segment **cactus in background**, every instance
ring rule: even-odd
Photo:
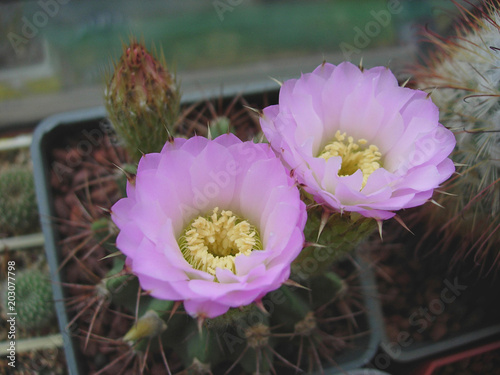
[[[448,194],[441,194],[435,200],[446,209],[432,207],[430,215],[433,219],[431,227],[437,227],[444,231],[444,243],[449,246],[453,238],[459,235],[460,243],[458,250],[456,244],[452,244],[455,255],[455,261],[461,261],[470,254],[474,254],[474,260],[484,268],[491,266],[490,270],[500,267],[499,255],[500,227],[500,196],[499,192],[500,170],[500,2],[496,0],[487,0],[482,6],[471,11],[458,4],[462,16],[455,28],[454,36],[445,37],[428,32],[427,37],[435,51],[421,64],[414,67],[411,72],[417,85],[421,88],[429,91],[434,102],[440,109],[440,122],[455,132],[457,142],[452,158],[457,165],[459,174],[450,180],[443,188]]]
[[[27,269],[17,273],[15,278],[16,292],[15,308],[16,316],[16,323],[19,328],[25,330],[39,330],[45,328],[55,315],[52,292],[52,287],[49,274],[38,269]],[[7,289],[4,285],[1,301],[5,311],[8,305],[8,298]]]
[[[16,235],[26,233],[35,228],[38,224],[38,211],[33,178],[31,170],[26,167],[17,167],[19,168],[6,169],[0,173],[0,234],[6,232]]]
[[[109,118],[117,132],[123,140],[130,155],[136,162],[144,153],[159,152],[167,140],[173,133],[173,128],[179,114],[180,100],[180,91],[174,75],[168,70],[163,56],[157,57],[155,53],[150,54],[142,44],[132,40],[128,46],[124,46],[124,51],[119,61],[114,64],[114,71],[105,91],[105,102]]]

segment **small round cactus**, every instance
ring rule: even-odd
[[[16,324],[21,329],[29,331],[42,329],[47,326],[54,316],[54,311],[52,289],[49,275],[42,271],[37,269],[28,269],[17,273],[15,279],[15,300]],[[7,306],[9,306],[7,288],[4,286],[1,300],[5,311]]]
[[[461,249],[453,249],[456,254],[455,260],[462,260],[469,254],[474,254],[475,261],[483,265],[490,265],[488,252],[496,248],[500,238],[500,196],[499,192],[500,156],[500,6],[499,0],[488,0],[473,11],[457,4],[461,12],[461,19],[457,24],[454,35],[446,38],[432,33],[427,34],[428,39],[435,49],[426,62],[418,65],[412,71],[415,82],[420,88],[429,90],[432,100],[440,109],[440,122],[455,132],[457,143],[452,158],[456,164],[458,174],[447,182],[443,188],[448,194],[439,196],[434,199],[446,209],[434,208],[432,226],[443,228],[445,242],[451,243],[450,239],[458,234],[461,238]],[[494,253],[491,259],[499,259]],[[500,267],[500,262],[496,261],[496,266]]]
[[[38,225],[38,212],[33,178],[31,170],[25,167],[20,167],[3,170],[0,174],[0,234],[5,232],[16,235],[26,233]]]

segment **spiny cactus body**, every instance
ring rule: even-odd
[[[180,357],[184,370],[178,374],[230,374],[238,372],[261,374],[271,373],[278,368],[288,369],[290,373],[300,372],[307,368],[311,372],[322,369],[322,361],[334,356],[347,345],[342,337],[342,330],[349,332],[357,323],[352,324],[360,313],[355,306],[349,302],[350,294],[346,281],[334,272],[328,272],[323,276],[315,276],[305,281],[303,288],[296,286],[284,286],[264,297],[259,304],[253,304],[236,309],[216,318],[197,321],[185,315],[182,308],[169,301],[156,300],[146,295],[134,302],[133,294],[137,293],[137,283],[127,283],[119,293],[128,297],[124,299],[118,297],[118,293],[111,288],[111,299],[116,306],[135,309],[134,304],[138,303],[140,307],[136,323],[132,322],[129,330],[121,340],[129,344],[140,358],[163,351],[168,357],[165,367],[175,365],[168,354],[171,350]],[[330,335],[326,333],[333,321],[339,321],[343,329]],[[323,288],[314,292],[319,283]],[[124,301],[133,301],[131,305]],[[110,275],[110,280],[116,279]]]
[[[173,132],[173,127],[179,114],[180,100],[180,92],[175,78],[168,70],[163,56],[157,58],[155,53],[149,53],[143,45],[132,40],[129,46],[125,46],[120,60],[114,65],[114,73],[105,91],[105,101],[108,114],[113,125],[117,132],[123,140],[130,156],[137,161],[143,154],[160,151],[167,140]]]
[[[15,279],[15,287],[16,297],[15,301],[16,323],[19,328],[28,331],[44,329],[54,317],[55,314],[53,302],[52,287],[49,275],[41,270],[35,269],[27,269],[17,273]],[[3,287],[2,303],[4,307],[9,306],[7,302],[8,298],[7,288]]]
[[[462,14],[462,18],[456,27],[454,35],[446,38],[430,33],[427,38],[435,46],[435,51],[426,62],[416,67],[411,71],[418,86],[431,92],[431,98],[440,109],[440,122],[455,132],[457,143],[452,158],[458,167],[458,174],[444,185],[447,195],[442,194],[435,198],[440,205],[444,206],[445,210],[435,208],[432,215],[435,219],[432,226],[444,229],[446,241],[457,235],[461,236],[461,247],[456,254],[456,260],[462,260],[474,250],[476,262],[490,267],[488,252],[499,248],[500,234],[500,195],[499,191],[500,173],[500,2],[496,0],[488,0],[479,8],[470,11],[457,4]],[[496,251],[490,260],[496,259],[496,268],[500,265]]]
[[[28,232],[36,226],[38,222],[38,212],[32,173],[30,169],[25,167],[6,169],[0,173],[0,234],[5,233],[17,235]]]

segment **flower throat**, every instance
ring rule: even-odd
[[[191,222],[185,230],[179,241],[180,247],[184,257],[194,268],[207,272],[215,276],[217,267],[231,270],[234,274],[235,270],[234,260],[236,256],[240,254],[249,255],[252,250],[257,250],[262,249],[260,238],[255,228],[245,220],[240,219],[230,211],[224,209],[219,215],[217,206],[211,215],[206,217],[199,216]]]
[[[356,143],[351,136],[347,137],[345,132],[341,134],[338,130],[335,135],[335,140],[327,145],[319,155],[320,158],[328,159],[335,156],[340,156],[342,159],[341,167],[338,173],[339,176],[346,176],[354,174],[359,168],[363,175],[363,180],[362,187],[365,186],[368,178],[375,170],[381,167],[381,154],[378,150],[378,147],[374,145],[370,145],[366,148],[367,141],[364,139],[359,139]]]

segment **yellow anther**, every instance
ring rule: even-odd
[[[221,268],[228,269],[235,273],[235,267],[234,260],[236,256],[240,254],[249,255],[252,250],[257,250],[261,249],[260,239],[254,227],[250,225],[247,221],[240,219],[230,211],[222,211],[219,215],[217,206],[211,215],[206,217],[200,216],[195,219],[186,229],[180,239],[180,247],[185,259],[195,268],[209,273],[215,276],[216,268]]]
[[[346,137],[346,133],[341,134],[338,130],[335,135],[335,140],[327,145],[319,155],[320,158],[328,159],[335,156],[340,156],[342,159],[341,167],[338,173],[339,176],[345,176],[354,174],[357,170],[361,170],[363,177],[362,189],[365,186],[368,178],[375,170],[381,167],[381,154],[378,150],[378,147],[374,145],[370,145],[366,148],[367,140],[365,139],[360,139],[355,143],[353,136]]]

